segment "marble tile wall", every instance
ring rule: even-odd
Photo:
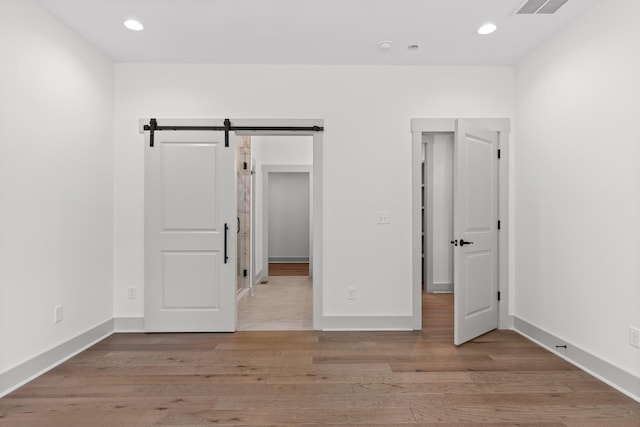
[[[237,237],[237,284],[238,290],[250,286],[250,260],[251,206],[251,136],[238,136],[237,142],[237,214],[239,225],[239,231]]]

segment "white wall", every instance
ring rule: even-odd
[[[516,69],[517,115],[514,159],[516,184],[515,197],[516,236],[515,249],[516,276],[515,315],[635,375],[640,377],[640,349],[629,346],[628,327],[640,327],[640,143],[638,136],[640,110],[640,26],[637,21],[640,11],[638,0],[608,0],[600,2],[568,28],[520,62]]]
[[[115,265],[116,315],[143,315],[142,300],[126,300],[126,290],[130,285],[143,289],[143,198],[143,137],[136,132],[140,117],[283,118],[319,118],[325,121],[323,160],[324,219],[323,230],[324,283],[323,292],[324,315],[351,316],[408,316],[412,313],[411,247],[411,145],[410,121],[411,117],[513,117],[513,69],[509,67],[269,66],[251,65],[163,64],[116,64],[115,168],[116,172]],[[391,225],[376,225],[376,211],[390,211]],[[358,301],[348,301],[346,288],[358,283]]]
[[[113,65],[109,60],[29,0],[3,0],[0,4],[0,149],[0,374],[111,318],[113,313],[112,275],[113,247],[113,138]],[[64,305],[64,321],[54,325],[54,309],[56,305]]]
[[[262,164],[285,165],[309,165],[313,164],[313,142],[311,136],[292,136],[266,136],[258,137],[257,143],[263,147],[262,156]]]
[[[268,180],[268,205],[269,209],[268,216],[268,251],[269,261],[291,259],[292,261],[309,259],[310,229],[310,173],[292,172],[270,172]]]

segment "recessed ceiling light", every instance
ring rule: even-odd
[[[380,41],[378,45],[378,48],[382,51],[387,51],[391,49],[393,45],[394,44],[390,41]]]
[[[488,23],[483,25],[478,29],[478,34],[483,35],[487,35],[492,33],[496,31],[497,30],[497,26],[492,23]]]
[[[408,45],[407,48],[409,51],[414,51],[419,49],[419,45],[415,44],[411,44],[413,45]]]
[[[129,29],[133,31],[141,31],[145,28],[144,27],[139,21],[133,19],[129,19],[129,20],[124,21],[124,26]]]

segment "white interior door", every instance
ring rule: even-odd
[[[155,133],[155,147],[150,147],[147,132],[145,148],[145,330],[149,332],[213,332],[234,331],[236,323],[236,250],[236,215],[235,138],[230,138],[230,147],[224,147],[224,134],[220,132],[182,131],[162,131]]]
[[[497,179],[497,165],[498,133],[484,129],[463,120],[457,120],[454,148],[454,237],[457,241],[454,251],[454,296],[455,312],[454,343],[459,345],[498,327],[498,303],[497,299],[498,283],[498,241],[497,222],[498,218]]]

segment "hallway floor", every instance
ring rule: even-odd
[[[243,298],[238,307],[238,318],[237,331],[312,330],[312,278],[304,276],[270,276],[262,281],[268,283],[254,285],[254,296],[247,295]]]

